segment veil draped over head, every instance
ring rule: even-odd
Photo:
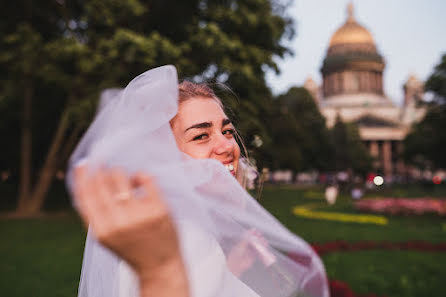
[[[146,172],[155,178],[171,214],[179,236],[182,255],[186,268],[192,297],[289,296],[329,297],[325,271],[320,259],[308,244],[290,232],[256,202],[220,162],[211,159],[199,160],[192,159],[178,149],[169,122],[176,115],[178,108],[178,84],[176,71],[173,66],[163,66],[146,72],[133,79],[124,90],[106,94],[109,100],[101,107],[90,127],[78,145],[70,160],[67,186],[71,189],[73,182],[72,171],[79,162],[87,162],[89,168],[99,167],[120,168],[129,174],[140,172]],[[78,296],[85,297],[138,297],[138,282],[134,273],[125,262],[99,243],[90,230],[87,237]]]

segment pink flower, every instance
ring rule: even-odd
[[[442,216],[446,214],[446,200],[422,198],[415,199],[397,198],[380,198],[376,199],[368,199],[356,202],[354,205],[357,210],[370,212],[394,214],[402,214],[409,215],[413,214],[418,215],[422,215],[428,213],[434,213]]]

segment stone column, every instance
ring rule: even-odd
[[[348,92],[347,91],[347,88],[348,76],[345,70],[344,72],[343,70],[342,75],[342,88],[341,92],[344,93]]]
[[[336,73],[332,73],[334,74],[331,74],[330,83],[331,81],[331,93],[332,95],[336,94]]]
[[[326,76],[324,77],[323,78],[322,86],[323,90],[323,96],[327,97],[328,93],[327,90],[327,76]]]
[[[379,75],[379,84],[380,94],[383,94],[383,77],[381,72]]]
[[[328,96],[331,96],[332,94],[332,74],[330,74],[326,76],[328,77],[326,79],[327,85],[327,92]]]
[[[376,72],[373,72],[373,93],[376,93],[378,90],[378,77]]]
[[[341,93],[341,94],[345,92],[344,89],[344,73],[342,72],[340,73],[339,74],[339,93]]]
[[[374,158],[373,165],[375,168],[379,166],[379,146],[377,141],[371,141],[370,144],[369,151],[371,156]]]
[[[366,81],[367,81],[366,77],[366,73],[367,72],[363,71],[361,73],[361,91],[363,92],[367,92],[367,88]]]
[[[384,140],[382,149],[383,151],[383,159],[382,157],[383,163],[383,169],[385,177],[389,178],[390,177],[391,179],[392,173],[392,158],[391,141],[385,141]]]
[[[370,92],[371,91],[370,82],[370,76],[369,72],[365,72],[364,74],[365,78],[365,86],[366,92]]]
[[[372,93],[375,93],[376,91],[376,79],[375,72],[372,72],[370,73],[371,77],[371,82],[372,86],[371,87]]]
[[[334,94],[338,94],[339,93],[338,84],[338,73],[336,73],[338,72],[334,73],[332,78],[333,80],[333,92]]]
[[[377,73],[375,74],[376,82],[376,91],[379,95],[380,91],[380,80],[379,73]]]

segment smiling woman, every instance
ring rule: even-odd
[[[230,171],[233,176],[236,176],[240,157],[240,148],[234,137],[236,132],[231,122],[223,111],[222,105],[220,100],[209,87],[203,84],[196,84],[189,82],[182,82],[179,87],[179,109],[177,115],[170,121],[177,145],[180,150],[195,159],[215,159],[221,162]]]
[[[236,130],[224,112],[221,101],[207,85],[184,82],[178,85],[175,68],[170,65],[151,70],[137,77],[99,112],[70,159],[69,185],[74,195],[74,202],[84,220],[89,226],[79,290],[79,297],[189,296],[196,297],[215,297],[304,296],[327,297],[328,293],[325,271],[319,258],[308,244],[287,230],[249,195],[236,179],[241,174],[240,149],[235,138]]]

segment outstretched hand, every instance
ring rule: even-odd
[[[140,277],[142,297],[148,295],[148,288],[152,296],[188,296],[186,276],[180,253],[179,244],[174,225],[167,208],[153,178],[141,173],[136,174],[129,178],[120,170],[99,169],[92,173],[83,165],[76,168],[74,174],[74,194],[78,204],[78,210],[84,222],[89,225],[98,240],[130,264]]]

